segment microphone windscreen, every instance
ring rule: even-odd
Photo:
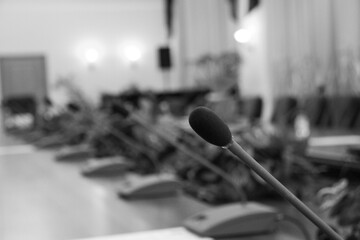
[[[123,106],[119,104],[116,104],[116,103],[112,105],[112,112],[116,114],[119,114],[121,117],[126,118],[130,115],[129,111]]]
[[[224,147],[231,143],[232,139],[232,135],[230,130],[223,120],[219,117],[211,110],[205,107],[198,107],[192,111],[189,117],[189,123],[193,130],[201,137],[208,142],[217,146]]]
[[[75,112],[79,112],[81,108],[80,107],[78,104],[71,102],[67,104],[67,109],[72,112],[75,113]]]

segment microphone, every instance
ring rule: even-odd
[[[235,184],[233,179],[223,170],[207,160],[202,156],[191,150],[175,138],[176,136],[172,137],[168,134],[158,130],[147,122],[140,116],[133,111],[131,111],[128,105],[124,104],[116,104],[113,106],[113,110],[124,118],[128,118],[133,121],[140,125],[147,130],[152,133],[158,136],[159,138],[175,147],[178,150],[190,158],[191,158],[200,164],[219,176],[232,186],[239,196],[241,202],[246,204],[247,197],[243,189],[239,189]]]
[[[203,107],[198,107],[192,111],[189,117],[189,123],[192,129],[203,139],[212,144],[226,149],[232,153],[261,177],[279,193],[284,198],[288,201],[310,220],[320,229],[330,237],[335,240],[343,240],[343,238],[336,232],[301,201],[265,169],[241,147],[238,143],[234,141],[231,132],[229,128],[220,117],[219,117],[210,109]]]

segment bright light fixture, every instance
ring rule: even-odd
[[[94,48],[90,48],[86,50],[85,53],[84,58],[85,56],[85,60],[88,64],[93,65],[95,64],[99,61],[100,55],[98,50]]]
[[[251,33],[248,29],[242,28],[238,30],[234,33],[234,37],[237,42],[242,43],[248,43],[251,39]]]
[[[125,51],[125,55],[129,62],[133,63],[138,62],[141,58],[141,52],[139,48],[135,46],[129,46],[127,47],[126,47]]]

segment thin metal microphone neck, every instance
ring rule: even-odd
[[[283,197],[288,201],[310,220],[330,237],[335,240],[345,240],[336,232],[325,222],[318,216],[308,207],[301,201],[289,190],[284,186],[264,168],[250,155],[235,141],[233,140],[225,147],[242,161],[245,164],[250,168],[262,178],[271,186]]]

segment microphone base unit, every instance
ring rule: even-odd
[[[316,226],[327,234],[331,238],[335,240],[343,240],[343,238],[309,208],[284,186],[240,146],[234,141],[229,127],[213,112],[209,109],[202,107],[197,107],[190,115],[189,120],[189,124],[198,135],[208,142],[220,147],[222,147],[233,153],[239,160],[253,170],[257,174],[267,183],[275,189],[282,197],[288,201],[302,213],[306,217],[313,222]],[[201,230],[206,233],[204,226],[200,225],[204,228],[195,228]],[[198,218],[204,220],[204,216]],[[262,219],[266,219],[264,216]],[[258,224],[255,221],[254,224]]]
[[[133,199],[143,199],[158,198],[174,196],[178,193],[182,186],[181,182],[179,181],[173,176],[169,174],[152,174],[152,175],[137,177],[128,179],[123,187],[118,194],[121,198],[130,200]]]
[[[195,215],[185,220],[183,224],[184,227],[191,232],[203,237],[220,238],[239,237],[272,233],[277,229],[277,224],[282,216],[275,208],[255,202],[249,202],[244,204],[238,203],[232,204],[228,204],[210,209]]]
[[[78,146],[68,146],[61,149],[56,153],[55,158],[58,161],[78,161],[85,160],[93,156],[93,151],[89,146],[85,145],[82,145]]]
[[[134,166],[128,162],[123,156],[116,156],[112,157],[103,158],[95,159],[97,158],[89,159],[86,164],[83,168],[81,172],[83,176],[90,177],[100,176],[115,175],[122,175],[128,172],[128,171]]]

